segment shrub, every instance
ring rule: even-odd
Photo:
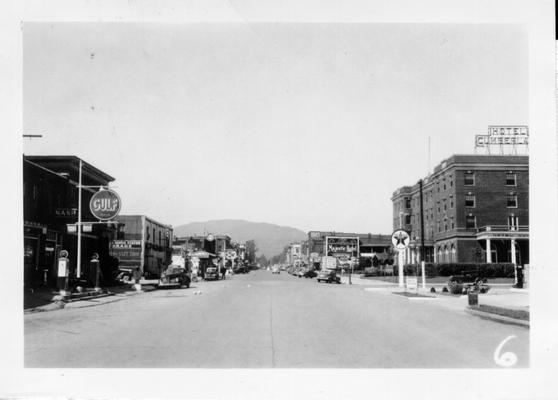
[[[462,284],[454,282],[450,282],[448,286],[449,286],[449,290],[451,294],[462,294],[464,289],[465,290],[466,290]]]
[[[433,287],[431,287],[430,292],[432,293],[436,293],[436,289]]]
[[[515,269],[514,264],[510,263],[425,263],[425,272],[427,277],[443,276],[462,275],[466,273],[471,273],[486,278],[507,278],[514,277],[515,273]],[[406,264],[404,267],[404,271],[406,275],[421,275],[421,268],[420,264]]]
[[[448,288],[447,287],[443,287],[442,292],[447,293],[448,292]]]

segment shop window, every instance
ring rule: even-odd
[[[517,178],[515,173],[507,173],[506,176],[506,186],[516,186],[517,183],[516,178]]]
[[[507,196],[507,207],[510,208],[517,208],[517,195],[512,194]]]
[[[475,184],[475,176],[473,172],[466,172],[464,176],[464,184],[467,186],[474,186]]]
[[[475,206],[475,195],[466,195],[465,200],[465,207],[470,207],[474,208]]]
[[[472,229],[476,228],[476,217],[472,215],[467,215],[466,218],[466,229]]]

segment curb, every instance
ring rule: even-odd
[[[516,325],[528,328],[529,330],[530,326],[529,321],[521,320],[518,319],[491,313],[481,311],[472,309],[468,307],[464,309],[467,313],[486,319],[492,320],[498,322]]]
[[[45,305],[32,308],[24,309],[24,314],[30,314],[40,312],[46,312],[58,310],[66,308],[66,305],[73,304],[67,308],[80,308],[97,306],[114,302],[121,300],[126,297],[133,296],[144,293],[153,291],[157,289],[156,287],[146,285],[139,291],[132,290],[120,293],[116,292],[110,292],[97,295],[78,297],[80,298],[61,300],[63,299],[57,299]],[[82,306],[78,306],[79,301],[108,297],[113,296],[120,298],[113,301],[104,302],[97,304],[85,304]]]

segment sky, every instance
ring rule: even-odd
[[[526,32],[517,24],[301,24],[23,23],[23,133],[44,135],[39,139],[23,139],[24,154],[74,154],[116,178],[114,185],[122,200],[122,214],[142,214],[175,226],[189,222],[219,219],[240,219],[290,226],[301,229],[390,234],[392,230],[392,193],[399,187],[415,183],[451,154],[473,154],[475,134],[486,134],[488,125],[528,125],[528,49]]]

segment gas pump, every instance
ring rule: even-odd
[[[95,281],[95,285],[94,289],[95,291],[99,291],[101,290],[99,284],[100,268],[100,264],[99,257],[98,253],[93,253],[90,262],[91,266],[94,270]]]
[[[61,250],[59,254],[58,263],[58,284],[59,290],[61,295],[66,295],[68,289],[68,285],[70,264],[69,257],[68,259],[69,253],[65,250]]]

